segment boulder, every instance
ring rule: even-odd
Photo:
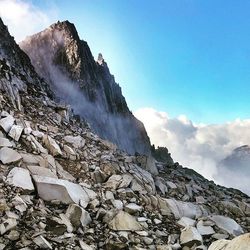
[[[76,136],[72,136],[68,135],[70,136],[66,136],[65,135],[64,140],[70,144],[74,147],[76,148],[80,148],[84,147],[85,143],[85,139],[83,139],[80,135]]]
[[[222,240],[218,240],[212,243],[208,249],[209,250],[225,250],[227,245],[229,244],[230,240],[220,239]]]
[[[116,214],[116,215],[108,224],[109,228],[116,231],[140,231],[144,229],[136,219],[135,217],[121,210]]]
[[[62,155],[62,152],[59,146],[54,139],[47,135],[46,134],[43,138],[43,141],[46,147],[53,156]]]
[[[75,204],[70,204],[66,212],[66,215],[75,229],[77,229],[81,224],[83,227],[87,225],[91,222],[91,218],[88,212],[81,207]]]
[[[10,130],[8,135],[13,139],[16,141],[20,141],[19,140],[23,131],[23,127],[20,125],[13,125]]]
[[[38,191],[39,196],[44,200],[48,201],[57,200],[61,201],[61,202],[66,204],[75,203],[79,204],[81,200],[81,204],[85,207],[87,206],[90,200],[90,198],[85,189],[79,185],[66,180],[64,180],[53,178],[35,175],[34,174],[33,178]]]
[[[31,175],[36,175],[48,177],[57,178],[57,175],[48,168],[37,166],[27,166],[27,169],[30,171]]]
[[[147,157],[146,168],[146,170],[150,172],[150,173],[154,175],[158,175],[159,173],[155,163],[155,160],[151,155]]]
[[[9,140],[9,139],[1,137],[0,138],[0,147],[12,147],[13,146]]]
[[[53,249],[51,244],[41,235],[38,236],[33,239],[33,240],[36,245],[41,249]]]
[[[180,242],[182,246],[186,246],[191,247],[195,244],[197,245],[201,245],[202,243],[202,237],[199,233],[195,227],[192,227],[190,226],[186,228],[181,232],[180,238]]]
[[[185,228],[185,227],[194,226],[196,222],[196,221],[187,217],[182,217],[177,223],[178,225]]]
[[[250,250],[250,233],[246,233],[248,234],[241,235],[231,240],[227,246],[226,246],[225,250]]]
[[[130,214],[136,214],[142,211],[143,209],[143,207],[138,205],[134,203],[130,203],[126,205],[124,210]]]
[[[2,235],[6,233],[6,232],[11,230],[17,226],[17,220],[14,218],[9,218],[5,220],[4,220],[2,224],[0,224],[0,235]]]
[[[210,226],[208,226],[204,225],[203,221],[201,220],[197,223],[196,227],[198,231],[202,236],[205,235],[211,235],[215,233],[214,229]]]
[[[7,116],[7,117],[0,119],[0,125],[5,132],[8,133],[11,129],[12,125],[13,126],[15,119],[10,115]]]
[[[7,177],[7,182],[12,185],[18,187],[22,188],[23,190],[32,191],[34,190],[34,187],[28,170],[23,168],[18,167],[14,167],[9,173]]]
[[[199,206],[194,204],[190,202],[186,202],[178,201],[174,199],[165,199],[167,205],[171,211],[174,215],[176,219],[180,219],[182,217],[194,218],[198,218],[202,216],[202,211]]]
[[[242,228],[241,227],[237,222],[232,219],[231,218],[219,215],[211,215],[213,216],[209,216],[208,218],[213,221],[216,225],[218,227],[224,230],[230,234],[236,236],[240,235],[240,234],[244,233]]]
[[[22,157],[19,153],[14,150],[7,147],[4,147],[0,149],[0,161],[4,164],[8,164],[15,163],[21,160],[22,158]]]

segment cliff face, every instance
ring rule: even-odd
[[[30,61],[29,57],[25,54],[15,42],[13,37],[11,37],[6,26],[5,26],[0,17],[0,36],[1,40],[0,47],[0,90],[5,93],[8,99],[12,104],[16,108],[21,111],[22,109],[21,99],[21,95],[24,94],[25,95],[29,93],[35,96],[40,96],[46,94],[44,93],[51,95],[51,92],[47,85],[39,76],[36,72]]]
[[[120,148],[130,153],[150,154],[150,142],[144,127],[142,123],[135,118],[128,108],[125,99],[122,94],[120,86],[116,83],[113,75],[111,75],[108,66],[100,53],[97,61],[95,61],[87,44],[85,41],[80,40],[74,25],[67,21],[54,24],[45,30],[28,38],[19,45],[29,56],[38,73],[49,82],[56,96],[60,101],[69,103],[77,114],[84,118],[91,126],[98,135],[115,143]]]

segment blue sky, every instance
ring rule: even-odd
[[[184,114],[196,123],[220,123],[238,118],[249,118],[250,74],[250,1],[246,0],[237,1],[227,0],[211,0],[207,1],[195,0],[84,0],[68,1],[64,0],[34,0],[29,2],[46,13],[52,12],[56,15],[51,15],[51,21],[63,20],[67,19],[75,24],[81,38],[87,41],[95,57],[101,51],[117,81],[121,86],[124,94],[131,110],[134,111],[142,107],[151,107],[166,112],[172,117]]]

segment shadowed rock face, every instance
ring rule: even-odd
[[[97,61],[95,61],[89,48],[87,43],[80,39],[74,25],[67,21],[54,24],[45,30],[28,38],[19,45],[29,56],[39,75],[46,79],[54,91],[56,96],[60,101],[69,103],[77,114],[84,118],[100,136],[113,142],[122,149],[130,153],[138,152],[144,154],[149,154],[150,150],[150,142],[144,127],[142,123],[135,118],[128,108],[126,101],[122,94],[120,86],[116,83],[113,75],[111,75],[108,66],[100,53]]]

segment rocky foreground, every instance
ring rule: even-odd
[[[162,249],[206,249],[213,242],[220,239],[219,243],[213,243],[209,249],[225,249],[213,246],[226,244],[230,245],[229,240],[250,231],[250,198],[239,191],[218,186],[189,169],[183,168],[177,164],[168,166],[158,163],[159,175],[154,176],[144,169],[148,163],[145,156],[130,156],[116,149],[114,145],[97,137],[75,118],[69,116],[66,108],[55,103],[47,97],[20,97],[24,111],[18,111],[8,101],[8,97],[1,94],[0,145],[1,176],[0,211],[0,249]],[[250,244],[249,234],[239,239]]]
[[[238,249],[245,250],[250,249],[250,220],[250,198],[240,191],[219,186],[207,180],[192,170],[183,167],[178,164],[169,164],[157,163],[158,174],[151,174],[155,168],[154,161],[142,155],[131,156],[121,151],[114,145],[98,137],[79,119],[71,113],[69,107],[60,105],[51,99],[45,84],[34,71],[27,56],[15,46],[8,49],[10,38],[5,27],[0,30],[0,130],[0,249],[81,249],[85,250],[104,249],[109,250],[132,249],[137,250],[150,249],[155,250],[198,249],[221,250]],[[2,33],[6,38],[4,44]]]

